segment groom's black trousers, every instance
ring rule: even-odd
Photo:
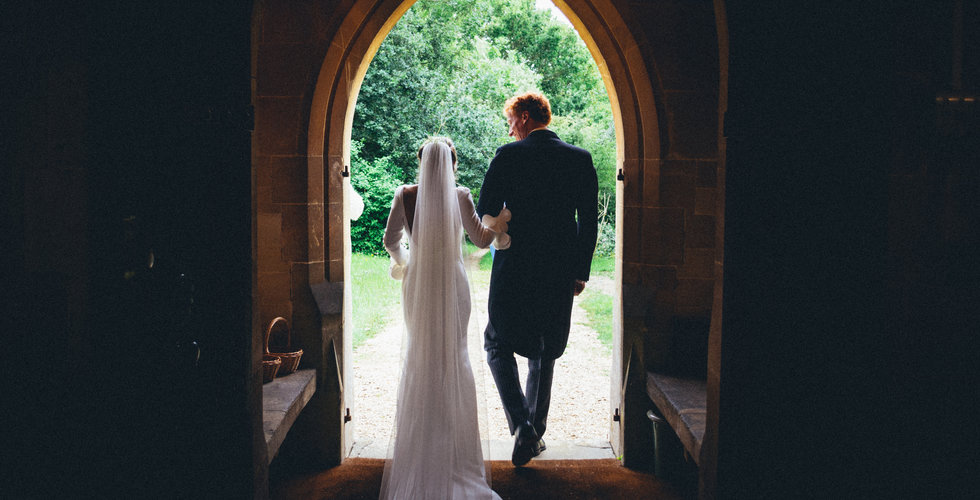
[[[522,391],[519,380],[519,375],[514,352],[509,350],[494,347],[487,349],[488,363],[500,396],[507,419],[511,434],[515,432],[518,425],[529,420],[539,435],[543,436],[546,429],[547,415],[549,410],[555,359],[546,358],[536,359],[528,359],[528,372],[525,386],[527,395]]]

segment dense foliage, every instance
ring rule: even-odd
[[[395,187],[415,181],[418,163],[415,152],[426,136],[443,135],[453,138],[459,155],[458,183],[471,189],[476,199],[487,167],[497,147],[510,141],[502,109],[505,100],[520,91],[539,90],[550,98],[554,116],[551,128],[565,141],[590,150],[600,178],[600,197],[615,199],[615,134],[607,95],[593,58],[572,28],[552,18],[549,11],[536,11],[532,0],[420,0],[410,8],[389,33],[372,62],[360,90],[355,113],[352,140],[352,184],[365,200],[365,212],[351,227],[353,251],[382,255],[381,237]],[[614,219],[614,202],[606,213],[610,224]],[[600,242],[600,249],[612,249],[612,242]],[[607,240],[612,232],[604,231]]]
[[[360,217],[351,223],[351,235],[352,251],[356,253],[379,255],[383,253],[382,238],[394,191],[403,182],[389,156],[377,158],[372,161],[364,160],[361,154],[362,145],[360,141],[352,141],[351,148],[352,171],[351,182],[353,188],[363,198],[364,209]]]

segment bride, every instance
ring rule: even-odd
[[[466,337],[471,305],[469,285],[464,268],[461,249],[463,228],[476,246],[485,248],[498,236],[497,243],[508,243],[505,231],[498,235],[478,219],[469,189],[455,186],[456,150],[449,138],[431,138],[421,147],[418,154],[420,161],[418,184],[396,188],[384,237],[384,244],[392,259],[391,277],[402,280],[402,299],[407,335],[401,379],[398,392],[392,452],[384,470],[381,487],[381,499],[501,499],[490,487],[484,465],[478,423],[475,383],[468,356]],[[409,249],[401,245],[404,232],[409,235]]]

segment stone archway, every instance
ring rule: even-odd
[[[643,375],[645,369],[667,365],[678,356],[670,348],[680,336],[703,336],[705,353],[720,254],[719,231],[722,189],[719,181],[719,75],[726,42],[718,34],[723,9],[708,0],[684,8],[658,2],[625,5],[609,0],[561,0],[554,2],[575,25],[598,64],[613,106],[618,145],[617,166],[624,176],[617,193],[617,294],[615,311],[612,409],[614,446],[626,463],[642,460],[643,452],[622,444],[643,442],[648,436]],[[349,138],[357,93],[369,63],[386,34],[415,0],[355,0],[351,2],[269,2],[256,6],[254,56],[256,124],[253,152],[256,174],[257,250],[259,323],[286,310],[302,347],[312,354],[303,364],[317,369],[317,394],[304,412],[311,423],[302,430],[326,462],[340,462],[350,439],[344,428],[344,380],[348,380],[350,348],[344,333],[349,318],[349,224],[344,215],[344,171],[349,162]],[[336,290],[347,307],[320,310],[309,286]],[[698,371],[708,364],[701,353]],[[699,325],[693,331],[677,325]]]
[[[354,33],[346,46],[335,43],[329,48],[319,75],[312,106],[308,139],[311,162],[321,162],[329,184],[342,186],[343,178],[338,176],[349,163],[349,142],[357,93],[370,62],[387,33],[413,2],[392,2],[378,3],[375,10],[366,12],[358,24],[360,30]],[[629,59],[629,54],[637,55],[637,44],[631,38],[620,35],[625,41],[614,38],[613,33],[629,33],[621,19],[614,17],[600,18],[589,5],[580,5],[579,9],[592,17],[581,18],[566,5],[564,10],[583,37],[596,60],[611,99],[618,141],[617,169],[622,169],[624,176],[640,176],[642,159],[659,157],[659,135],[656,107],[640,105],[655,100],[644,65]],[[614,340],[614,353],[626,353],[623,357],[614,355],[613,375],[610,416],[621,407],[622,372],[632,347],[639,340],[623,335],[623,328],[618,328]],[[344,254],[330,252],[329,267],[331,273],[342,268],[345,276],[349,275],[349,225],[345,217],[328,217],[328,224],[343,223],[343,231],[326,231],[335,237],[342,235],[343,240],[328,242],[330,248],[343,248]],[[327,214],[343,212],[345,190],[335,193],[328,189]],[[622,454],[623,432],[617,421],[613,421],[612,440],[617,453]],[[622,227],[623,204],[627,196],[618,188],[617,205],[619,216],[618,227]],[[351,363],[343,363],[343,380],[349,379]],[[344,433],[345,449],[350,446],[351,433]],[[608,63],[604,53],[616,59],[612,64]],[[345,282],[345,297],[349,297],[349,282]],[[617,278],[622,276],[622,265],[617,269]],[[344,325],[348,324],[349,313],[345,313]],[[344,346],[350,345],[345,334]],[[618,235],[618,241],[623,242],[623,235]],[[337,199],[328,194],[340,194]],[[617,297],[617,304],[621,304],[621,297]],[[644,128],[651,130],[644,134]]]

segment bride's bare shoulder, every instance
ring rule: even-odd
[[[417,198],[418,190],[418,184],[413,184],[411,185],[404,185],[397,187],[395,193],[395,197],[400,197],[407,200],[413,200]]]

